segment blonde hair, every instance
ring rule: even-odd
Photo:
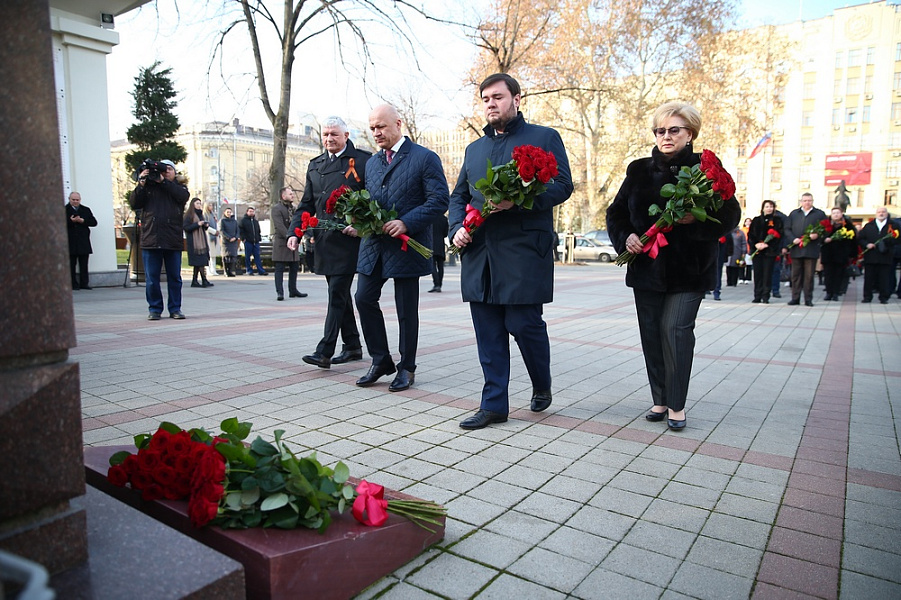
[[[670,117],[675,116],[682,118],[686,122],[686,126],[692,133],[692,140],[698,137],[702,122],[700,114],[696,108],[689,104],[678,101],[672,101],[663,104],[656,109],[652,118],[652,128],[658,128],[661,122]]]

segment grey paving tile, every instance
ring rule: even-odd
[[[504,512],[486,526],[488,530],[504,535],[535,545],[545,538],[553,531],[559,527],[558,523],[513,510],[509,510]]]
[[[466,496],[460,496],[447,503],[446,507],[450,516],[465,522],[480,527],[502,514],[506,509],[501,506]]]
[[[848,518],[844,522],[844,542],[893,553],[901,555],[901,537],[897,529],[868,523]]]
[[[755,549],[762,550],[766,547],[771,525],[760,523],[751,520],[713,512],[701,531],[702,535],[716,539],[743,545]]]
[[[720,490],[706,488],[675,481],[670,481],[660,494],[659,498],[687,505],[705,509],[712,509],[719,500],[721,494]]]
[[[655,600],[659,598],[663,589],[657,586],[621,574],[607,569],[597,568],[574,590],[572,595],[578,598],[588,600],[607,600],[615,598],[627,598],[631,600]]]
[[[714,539],[704,536],[699,536],[688,554],[687,561],[754,580],[763,554],[763,550]]]
[[[480,600],[509,600],[515,598],[542,600],[564,600],[568,595],[539,584],[504,573],[494,580],[490,582],[488,586],[481,591],[477,597]]]
[[[690,549],[695,542],[697,534],[665,526],[661,524],[639,521],[632,528],[624,539],[623,543],[658,553],[680,560],[684,560]]]
[[[449,548],[450,552],[467,559],[472,560],[503,570],[531,549],[532,545],[508,536],[482,529],[477,531]]]
[[[602,562],[601,567],[621,574],[626,576],[653,584],[665,584],[676,573],[681,561],[659,553],[621,543],[614,548]]]
[[[784,492],[784,485],[775,484],[761,481],[756,481],[735,476],[731,479],[725,489],[725,491],[736,495],[759,499],[768,502],[776,503],[780,501]]]
[[[779,508],[779,504],[755,499],[728,493],[724,493],[719,500],[714,510],[715,512],[727,514],[757,521],[767,524],[774,523]]]
[[[555,475],[543,470],[529,468],[527,465],[519,464],[511,466],[495,476],[496,480],[520,486],[530,490],[534,490],[540,488]]]
[[[588,506],[582,508],[567,521],[566,525],[574,529],[598,535],[616,541],[621,541],[637,520],[635,518]]]
[[[887,552],[853,544],[843,543],[842,562],[843,570],[851,571],[890,581],[897,584],[901,584],[901,554]]]
[[[743,600],[749,598],[753,583],[753,579],[740,577],[732,574],[689,562],[684,562],[669,585],[669,589],[684,593],[694,598],[705,600]]]
[[[602,509],[623,514],[637,518],[642,515],[653,500],[652,497],[609,486],[602,489],[593,497],[588,501],[589,505]]]
[[[443,597],[463,600],[473,596],[491,580],[498,575],[498,571],[448,553],[443,553],[408,577],[406,581],[415,586]]]
[[[711,514],[709,510],[687,505],[658,498],[653,501],[643,516],[643,520],[662,524],[686,531],[697,533],[701,531]]]
[[[539,543],[539,547],[545,548],[559,554],[571,557],[592,565],[598,565],[615,545],[614,541],[583,531],[579,531],[567,526],[559,528]]]
[[[876,598],[885,599],[901,597],[901,584],[850,571],[841,570],[841,583],[840,600],[852,600],[864,598]]]
[[[593,566],[589,564],[568,556],[558,554],[543,548],[538,547],[532,549],[509,567],[508,571],[521,577],[562,592],[570,592],[592,571]]]
[[[876,525],[897,529],[901,529],[901,505],[896,505],[895,508],[848,499],[846,502],[846,508],[845,517],[848,519],[853,519]]]
[[[667,483],[668,481],[646,475],[625,471],[618,474],[610,481],[608,485],[621,489],[652,497],[657,496]]]
[[[509,508],[517,505],[522,500],[530,494],[529,490],[493,479],[489,479],[481,483],[477,486],[467,492],[468,496]]]
[[[521,512],[560,524],[565,522],[585,504],[551,495],[540,492],[536,492],[531,494],[526,498],[516,504],[515,509]]]

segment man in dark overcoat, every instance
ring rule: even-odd
[[[383,104],[371,112],[369,125],[375,142],[382,149],[368,161],[366,167],[366,188],[372,200],[386,210],[394,209],[398,216],[383,225],[384,235],[371,236],[362,240],[357,265],[358,283],[355,297],[364,337],[372,362],[369,372],[357,381],[357,385],[365,387],[373,384],[381,377],[398,371],[388,390],[394,392],[408,389],[414,381],[419,325],[419,278],[431,274],[431,260],[406,247],[398,237],[406,234],[427,248],[431,247],[431,226],[435,218],[447,210],[449,190],[440,159],[437,154],[413,142],[401,133],[402,122],[395,107]],[[399,328],[399,346],[400,360],[395,368],[388,345],[384,319],[379,303],[382,288],[389,278],[394,279],[395,302]]]
[[[508,389],[510,373],[510,335],[516,340],[533,385],[531,411],[544,411],[551,403],[550,348],[546,325],[542,317],[543,305],[553,300],[554,234],[552,209],[569,198],[573,190],[567,155],[560,135],[553,129],[527,123],[519,109],[521,91],[518,82],[507,74],[493,74],[480,84],[480,93],[488,125],[484,128],[485,136],[467,146],[462,170],[451,197],[449,217],[451,242],[461,250],[461,284],[463,300],[469,302],[484,379],[480,410],[459,425],[465,429],[480,429],[492,423],[506,422],[509,410]],[[531,144],[553,153],[557,160],[559,173],[545,191],[535,199],[532,210],[524,210],[507,199],[498,204],[482,225],[471,234],[462,225],[468,204],[481,210],[486,199],[475,189],[475,183],[486,176],[487,162],[498,165],[510,162],[514,147]]]
[[[791,267],[791,291],[792,297],[788,305],[799,305],[802,291],[805,297],[805,306],[813,307],[813,285],[816,262],[819,257],[821,241],[816,233],[810,234],[810,242],[802,246],[801,242],[804,234],[808,227],[816,224],[826,219],[825,213],[820,209],[813,207],[813,197],[811,193],[806,193],[801,196],[800,207],[791,212],[784,224],[785,230],[785,238],[792,244],[796,244],[789,250],[783,247],[782,252],[790,254],[792,260]]]
[[[899,240],[893,237],[888,237],[894,227],[888,216],[887,208],[883,206],[876,209],[875,218],[863,226],[858,235],[858,242],[864,253],[863,258],[864,268],[863,303],[871,302],[875,291],[881,304],[887,304],[892,294],[891,272],[893,261],[893,247]]]
[[[354,312],[351,290],[360,246],[360,238],[350,234],[352,230],[332,230],[323,228],[314,230],[315,241],[314,272],[325,276],[328,288],[328,304],[323,336],[313,353],[302,357],[303,362],[328,369],[332,363],[341,364],[362,359],[362,346]],[[301,226],[303,213],[314,215],[321,221],[336,220],[338,215],[326,211],[328,199],[333,191],[344,185],[355,191],[365,189],[365,166],[371,156],[369,152],[357,149],[350,140],[347,124],[339,117],[328,117],[323,125],[321,135],[326,152],[310,160],[301,202],[289,228],[288,248],[297,248],[300,239],[294,230]],[[338,356],[333,357],[339,333],[343,342],[342,351]]]
[[[277,294],[277,301],[284,301],[283,281],[285,267],[289,272],[288,280],[289,286],[289,294],[291,298],[300,298],[308,296],[297,289],[297,277],[299,265],[299,257],[296,247],[292,249],[287,244],[288,238],[292,235],[290,226],[295,212],[294,203],[296,196],[293,189],[289,186],[280,189],[280,198],[281,202],[272,208],[271,213],[272,247],[272,259],[274,266],[274,281]]]
[[[255,262],[258,275],[266,275],[269,273],[263,269],[260,253],[260,246],[262,239],[260,224],[255,215],[255,208],[251,206],[246,209],[245,214],[239,223],[241,240],[244,246],[245,256],[245,266],[248,275],[253,275],[251,258]]]
[[[69,196],[69,202],[66,206],[67,228],[70,258],[70,269],[72,289],[77,290],[81,289],[90,290],[88,265],[89,255],[93,253],[90,241],[90,227],[94,227],[98,224],[89,207],[82,205],[80,193],[72,192]],[[76,278],[76,262],[78,266],[79,278]]]

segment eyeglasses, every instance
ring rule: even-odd
[[[652,132],[658,137],[662,137],[668,132],[672,136],[678,135],[680,129],[690,129],[685,126],[674,126],[667,129],[662,127],[658,128],[652,128]]]

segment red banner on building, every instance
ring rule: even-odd
[[[824,184],[828,186],[839,185],[844,179],[845,185],[868,185],[871,181],[872,153],[849,153],[847,154],[831,154],[826,156],[825,163],[825,179]]]

